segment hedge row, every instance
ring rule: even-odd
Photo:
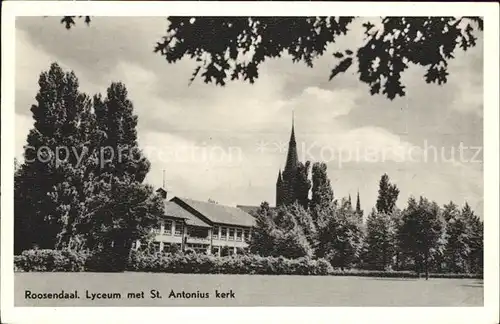
[[[418,278],[419,275],[411,271],[376,271],[351,269],[347,270],[333,269],[329,262],[323,259],[314,260],[309,258],[289,259],[282,257],[263,257],[256,255],[241,255],[221,257],[199,254],[151,254],[144,252],[134,251],[128,259],[114,254],[110,251],[106,251],[92,255],[85,253],[63,250],[29,250],[24,252],[19,256],[15,256],[14,261],[15,271],[22,272],[58,272],[69,271],[73,272],[90,271],[103,272],[124,271],[147,272],[181,273],[220,274],[252,274],[275,275],[320,275],[404,278]],[[430,278],[483,278],[482,274],[431,273]]]
[[[14,267],[15,271],[19,271],[62,272],[78,272],[85,271],[87,262],[89,255],[83,252],[76,252],[68,250],[24,250],[22,254],[14,257]]]
[[[239,255],[227,257],[221,257],[199,254],[191,254],[185,255],[181,254],[165,255],[150,255],[138,252],[133,254],[129,262],[128,271],[162,272],[171,273],[192,273],[215,274],[256,274],[279,275],[327,275],[334,271],[329,262],[323,259],[314,260],[309,258],[289,259],[282,257],[263,257],[256,255]]]
[[[372,270],[360,270],[356,269],[340,270],[336,269],[329,275],[338,276],[347,276],[370,277],[395,278],[425,278],[425,273],[418,274],[413,271],[394,271]],[[483,274],[477,273],[429,273],[430,278],[457,279],[483,279]]]

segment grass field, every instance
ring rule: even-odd
[[[483,280],[463,279],[407,279],[351,277],[233,275],[166,274],[155,273],[15,273],[15,306],[22,306],[483,306]],[[77,290],[79,299],[67,300],[37,300],[25,299],[25,291],[30,289],[33,293],[60,292],[62,288],[68,292]],[[121,293],[121,299],[101,299],[92,301],[86,298],[86,290],[89,294],[102,292]],[[172,290],[177,293],[184,291],[188,293],[209,293],[210,298],[168,298]],[[216,298],[215,291],[233,291],[235,298],[225,299]],[[158,290],[163,298],[150,299],[150,293],[152,289]],[[127,298],[128,293],[139,293],[144,290],[144,298]]]

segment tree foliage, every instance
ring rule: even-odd
[[[421,196],[418,202],[412,197],[408,201],[408,206],[403,212],[401,227],[398,232],[398,237],[403,254],[405,254],[413,260],[416,273],[425,273],[427,279],[433,255],[436,251],[437,244],[442,234],[443,226],[441,219],[441,211],[439,207],[435,202],[432,202]]]
[[[190,82],[200,76],[204,82],[223,86],[229,81],[241,79],[253,83],[259,76],[259,67],[267,60],[281,57],[288,53],[293,62],[304,62],[309,67],[313,67],[315,59],[329,54],[336,64],[329,73],[329,80],[351,69],[355,69],[361,82],[369,86],[371,95],[381,94],[392,100],[407,93],[404,85],[401,80],[401,75],[410,65],[423,66],[426,70],[424,77],[425,82],[443,84],[448,80],[448,62],[454,58],[457,51],[466,50],[475,46],[479,34],[483,29],[483,19],[479,17],[382,17],[376,18],[334,17],[181,17],[168,17],[168,25],[164,36],[159,40],[154,48],[154,52],[164,57],[168,63],[175,63],[185,57],[195,59],[198,64],[193,73]],[[357,48],[335,49],[335,43],[340,36],[354,32],[350,28],[355,19],[363,19],[364,37],[363,42]],[[65,16],[61,21],[68,30],[75,24],[75,16]],[[85,16],[85,23],[90,24],[90,17]]]
[[[24,148],[24,163],[18,166],[18,170],[15,174],[14,197],[15,250],[18,252],[35,246],[41,248],[53,248],[62,244],[61,232],[67,230],[67,224],[79,216],[80,208],[78,203],[82,198],[82,171],[83,166],[79,166],[74,155],[67,156],[63,154],[57,158],[55,154],[59,147],[74,148],[80,148],[79,144],[85,137],[84,124],[82,120],[83,113],[90,107],[90,101],[87,96],[79,92],[78,81],[73,72],[65,72],[56,64],[52,64],[48,70],[40,74],[39,81],[39,91],[36,97],[36,103],[31,108],[34,124],[27,137],[27,142]]]
[[[312,241],[315,235],[314,223],[308,214],[301,205],[297,203],[287,206],[284,205],[272,210],[269,208],[268,204],[263,203],[259,209],[256,216],[256,227],[254,230],[250,244],[250,252],[265,256],[283,256],[289,258],[312,257],[314,253],[312,245]]]
[[[89,248],[95,249],[101,246],[105,248],[112,244],[116,251],[120,249],[127,254],[135,240],[148,236],[152,227],[158,224],[158,216],[163,215],[163,204],[161,196],[155,195],[152,187],[140,183],[130,178],[122,178],[114,177],[111,183],[104,181],[96,182],[92,184],[99,187],[97,191],[94,187],[90,191],[99,193],[88,196],[85,202],[85,212],[79,224],[80,233],[84,236],[86,244]]]
[[[384,213],[388,214],[392,213],[396,205],[397,199],[399,194],[399,190],[395,184],[391,184],[388,175],[384,174],[381,178],[379,185],[378,196],[376,204],[377,211],[380,213]]]
[[[144,229],[152,225],[152,219],[157,218],[163,214],[163,205],[153,194],[152,189],[141,184],[149,168],[149,163],[138,149],[136,132],[137,118],[133,113],[133,108],[123,84],[114,82],[108,89],[106,100],[99,95],[91,97],[79,91],[77,78],[73,72],[64,72],[58,64],[53,63],[48,71],[41,73],[39,80],[40,89],[36,97],[37,103],[31,107],[34,124],[28,135],[24,155],[24,162],[18,166],[14,176],[15,224],[15,253],[34,247],[52,249],[83,247],[92,248],[109,243],[119,247],[130,246],[130,241],[144,235]],[[124,146],[128,147],[127,152],[119,149]]]
[[[137,126],[138,118],[133,112],[134,108],[132,103],[128,98],[128,93],[124,84],[120,82],[114,82],[107,88],[107,97],[103,100],[100,95],[94,97],[95,114],[97,122],[97,126],[100,131],[106,135],[103,139],[100,145],[104,153],[102,160],[102,164],[98,170],[99,176],[103,177],[107,172],[108,176],[112,176],[122,178],[127,177],[142,182],[150,168],[150,163],[139,149],[137,139]]]
[[[397,229],[393,221],[393,218],[389,215],[372,210],[372,211],[368,217],[366,227],[366,235],[364,243],[363,260],[366,268],[376,270],[386,270],[392,268],[394,258],[396,251],[396,233]]]
[[[310,206],[313,211],[316,208],[320,208],[328,206],[332,204],[334,198],[334,194],[331,185],[330,180],[327,173],[327,165],[324,163],[317,162],[313,164],[312,171],[312,192]]]
[[[309,206],[309,192],[311,188],[311,180],[309,179],[310,165],[310,161],[306,161],[305,163],[299,162],[297,168],[297,173],[295,187],[295,200],[306,210]]]
[[[338,267],[342,269],[351,267],[358,263],[361,249],[361,245],[363,241],[363,234],[361,228],[361,222],[346,200],[341,206],[335,206],[328,208],[332,214],[324,213],[318,225],[320,251],[318,251],[318,255],[326,257],[334,267]]]

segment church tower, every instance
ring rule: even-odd
[[[283,172],[279,171],[276,187],[276,206],[284,204],[292,204],[296,199],[297,194],[295,192],[297,175],[297,171],[299,164],[296,142],[294,130],[294,117],[292,114],[292,125],[290,138],[288,148],[286,163]]]

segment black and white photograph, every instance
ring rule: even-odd
[[[498,246],[486,248],[485,237],[498,241],[498,198],[484,197],[489,188],[498,195],[498,104],[498,90],[487,92],[488,80],[498,87],[498,62],[490,66],[485,55],[492,39],[487,27],[498,22],[498,16],[442,14],[415,15],[408,6],[407,14],[367,15],[335,15],[335,9],[306,16],[295,11],[289,14],[206,14],[186,8],[181,15],[169,15],[167,8],[150,15],[133,14],[108,15],[95,10],[72,16],[45,13],[24,15],[11,12],[13,60],[1,64],[14,74],[2,80],[11,83],[11,98],[2,103],[2,275],[9,271],[9,307],[215,307],[254,306],[275,307],[437,307],[485,309],[487,289],[498,302],[498,278],[485,285],[488,260],[497,262],[488,274],[498,277]],[[479,13],[496,7],[468,4]],[[493,47],[498,48],[498,28],[493,30]],[[486,318],[499,316],[497,305]],[[486,135],[487,122],[496,133]],[[119,9],[122,3],[107,4]]]

